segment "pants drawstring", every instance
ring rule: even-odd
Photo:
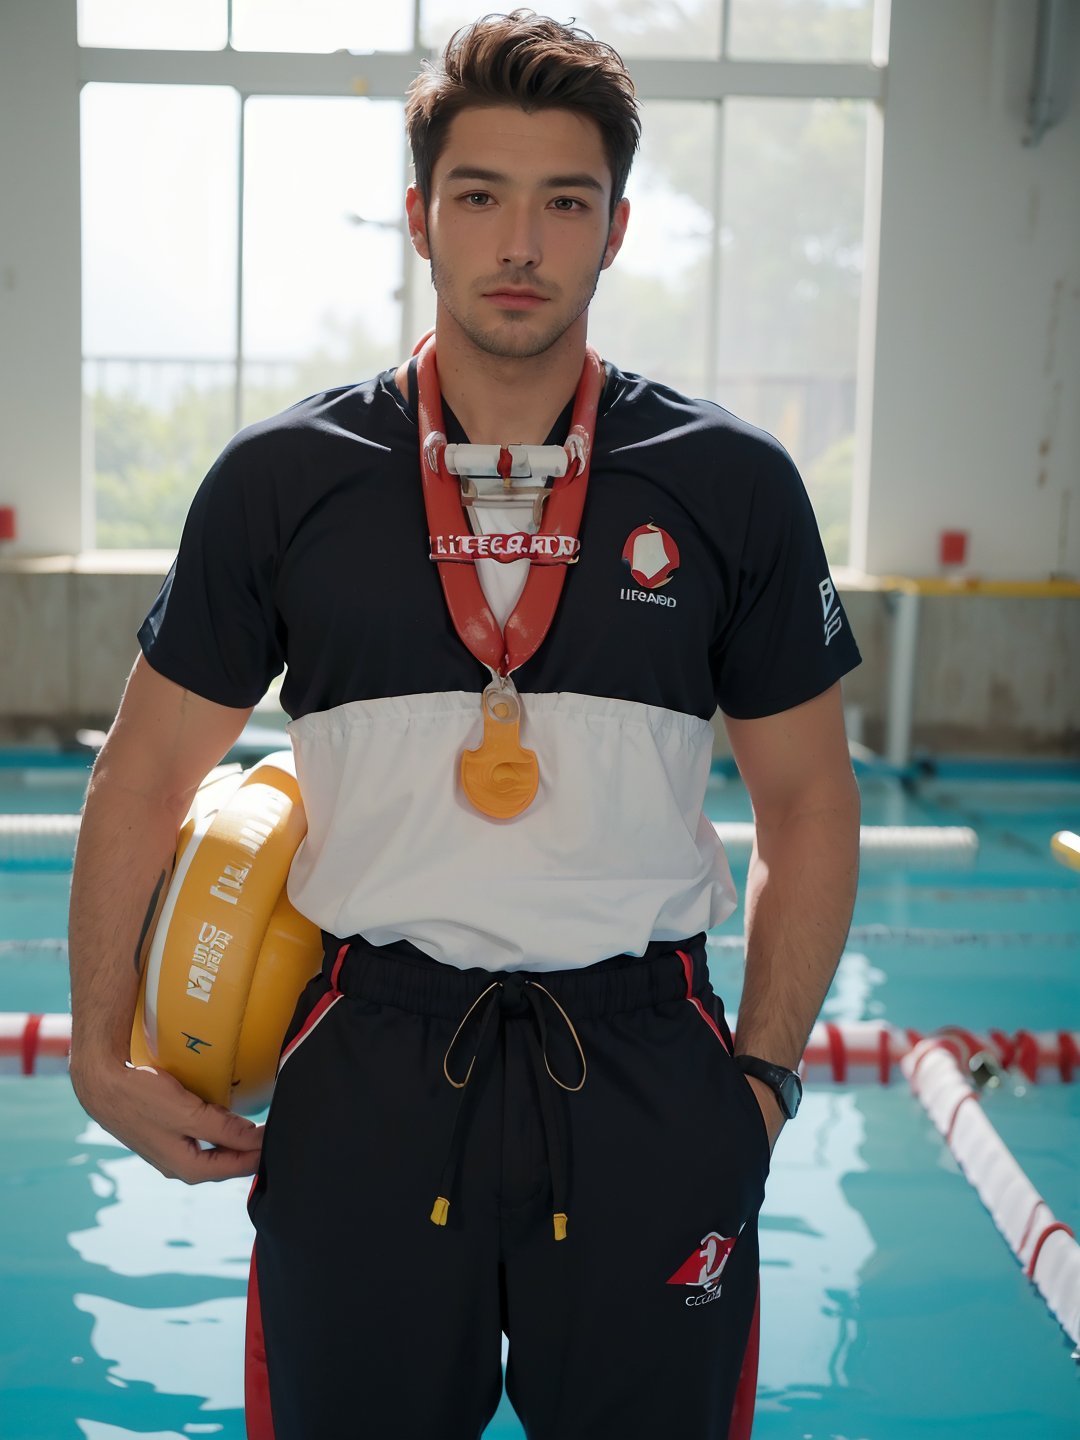
[[[433,1224],[446,1226],[449,1208],[449,1196],[453,1188],[461,1153],[465,1114],[469,1095],[476,1093],[478,1087],[468,1088],[475,1071],[478,1081],[486,1069],[494,1052],[499,1027],[491,1022],[499,1007],[498,982],[495,982],[479,996],[463,1017],[444,1057],[443,1068],[446,1079],[459,1092],[448,1149],[440,1180],[438,1193],[430,1217]],[[451,1055],[464,1026],[485,996],[490,997],[483,1009],[480,1026],[473,1054],[462,1079],[457,1081],[450,1072]]]
[[[567,1012],[546,987],[513,971],[483,990],[463,1016],[444,1056],[443,1069],[447,1081],[460,1092],[437,1197],[430,1216],[435,1225],[445,1226],[463,1144],[468,1096],[477,1094],[490,1069],[503,1015],[519,1015],[531,1012],[535,1024],[527,1031],[526,1046],[537,1083],[544,1140],[552,1184],[554,1237],[557,1242],[566,1238],[568,1219],[566,1209],[568,1162],[566,1135],[552,1085],[570,1094],[583,1088],[588,1070],[579,1036]],[[559,1077],[552,1068],[548,1050],[548,1029],[544,1000],[553,1006],[572,1040],[580,1061],[580,1076],[573,1085]],[[483,1007],[473,1052],[462,1079],[452,1074],[452,1054],[468,1022],[481,1003]]]

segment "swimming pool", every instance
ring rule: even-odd
[[[1080,1374],[1067,1339],[1025,1277],[907,1086],[816,1085],[777,1148],[762,1219],[763,1295],[761,1366],[755,1440],[956,1440],[1074,1440],[1080,1430]],[[0,1187],[5,1222],[0,1250],[0,1434],[7,1440],[215,1435],[241,1440],[243,1311],[251,1232],[244,1207],[246,1181],[190,1188],[165,1181],[84,1117],[62,1076],[0,1083]],[[1080,1028],[1080,878],[1049,859],[1048,838],[1055,828],[1080,828],[1080,769],[1063,767],[1006,779],[957,767],[906,790],[889,778],[862,777],[866,823],[974,824],[982,841],[975,860],[950,862],[918,855],[867,858],[850,941],[824,1012],[829,1019],[879,1018],[926,1030],[951,1022],[979,1030]],[[67,1009],[66,956],[53,942],[63,935],[66,875],[0,872],[0,1010]],[[1059,1217],[1077,1228],[1080,1216],[1075,1160],[1080,1085],[1005,1086],[984,1098],[990,1117]],[[30,772],[0,770],[0,809],[54,811],[77,807],[83,777],[60,764]],[[739,915],[710,937],[713,981],[733,1009],[739,996]],[[750,814],[742,787],[718,773],[708,801],[713,818],[744,819]],[[485,1440],[519,1440],[520,1430],[504,1403]]]

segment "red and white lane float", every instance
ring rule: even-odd
[[[67,1072],[71,1033],[71,1016],[63,1013],[15,1013],[0,1013],[0,1077],[55,1074]]]
[[[1070,1227],[1057,1219],[991,1124],[979,1103],[979,1095],[970,1075],[970,1057],[965,1042],[955,1034],[920,1041],[904,1058],[901,1065],[909,1083],[1013,1252],[1074,1344],[1080,1345],[1080,1248]]]
[[[800,1070],[809,1082],[862,1083],[888,1084],[899,1077],[902,1060],[926,1037],[922,1031],[900,1028],[882,1021],[860,1021],[840,1023],[819,1022],[812,1030]],[[1010,1034],[996,1028],[981,1034],[956,1026],[948,1026],[934,1032],[933,1036],[955,1040],[969,1061],[982,1056],[1001,1071],[1013,1071],[1031,1083],[1068,1083],[1080,1077],[1080,1032],[1019,1030]]]
[[[900,1028],[880,1021],[819,1023],[813,1028],[800,1070],[810,1083],[892,1084],[901,1078],[904,1058],[925,1039],[921,1031]],[[1019,1030],[1011,1034],[995,1029],[980,1035],[960,1027],[945,1027],[930,1038],[946,1040],[968,1059],[986,1056],[1000,1069],[1017,1073],[1030,1083],[1068,1083],[1080,1078],[1080,1032]],[[58,1073],[66,1070],[70,1036],[70,1015],[60,1014],[0,1013],[0,1076]]]

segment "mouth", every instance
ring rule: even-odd
[[[484,293],[485,299],[502,309],[523,310],[534,309],[548,302],[546,297],[534,291],[504,288]]]

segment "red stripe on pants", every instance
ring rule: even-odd
[[[274,1440],[274,1429],[270,1403],[267,1364],[258,1287],[255,1249],[253,1245],[249,1278],[245,1348],[245,1405],[246,1433],[249,1440]]]
[[[691,957],[685,952],[675,951],[682,963],[687,985],[687,999],[695,1008],[700,1016],[709,1026],[725,1051],[728,1051],[728,1046],[716,1022],[707,1012],[699,1000],[693,993],[693,974]]]
[[[727,1440],[750,1440],[755,1406],[759,1347],[760,1287],[759,1285],[745,1353],[736,1390]],[[687,985],[687,998],[714,1033],[726,1052],[728,1047],[718,1026],[693,993],[693,973],[691,956],[680,950],[676,952],[682,963]]]
[[[750,1440],[755,1406],[759,1351],[760,1319],[760,1289],[759,1285],[745,1354],[737,1386],[728,1433],[728,1440]]]

